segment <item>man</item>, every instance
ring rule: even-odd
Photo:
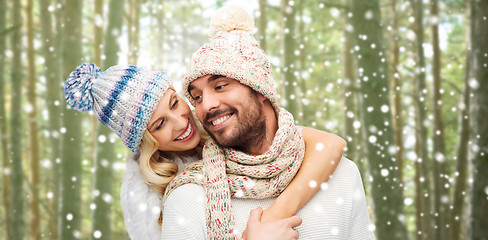
[[[288,113],[279,107],[271,74],[270,64],[265,54],[252,36],[252,19],[233,7],[228,6],[222,9],[212,18],[210,30],[211,39],[193,55],[190,67],[184,83],[188,98],[195,107],[195,113],[211,137],[204,150],[205,190],[198,185],[188,184],[179,187],[170,194],[164,205],[163,226],[163,239],[202,239],[206,236],[214,236],[218,239],[229,238],[229,234],[241,235],[248,221],[248,213],[253,209],[249,218],[247,237],[251,239],[296,239],[299,235],[291,228],[295,227],[302,239],[374,239],[370,224],[361,178],[354,162],[344,159],[340,162],[333,176],[328,182],[321,185],[322,190],[317,193],[308,204],[297,213],[303,220],[303,225],[297,217],[265,224],[259,221],[263,210],[257,207],[269,207],[275,198],[257,199],[246,199],[232,198],[232,205],[228,200],[228,190],[233,184],[233,178],[226,178],[239,170],[252,169],[256,166],[238,165],[240,161],[253,161],[274,151],[279,151],[278,155],[272,159],[271,166],[282,158],[294,159],[299,157],[303,144],[299,145],[300,134],[295,131],[293,120]],[[250,192],[259,196],[259,190],[267,191],[270,189],[256,187],[257,183],[251,181]],[[220,231],[228,229],[228,235],[207,235],[208,231]],[[290,180],[285,171],[280,179]],[[292,171],[296,164],[292,163],[287,169]],[[231,213],[230,219],[224,214]],[[210,216],[205,222],[205,215]],[[226,167],[232,171],[225,172]],[[262,185],[270,187],[275,184]],[[248,190],[242,187],[243,193]],[[239,189],[235,195],[239,196]]]

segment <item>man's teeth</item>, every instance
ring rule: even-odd
[[[191,124],[189,124],[185,132],[181,137],[176,139],[177,140],[181,140],[186,138],[190,135],[191,131]]]
[[[226,120],[230,118],[231,115],[227,115],[223,116],[220,118],[214,121],[212,121],[212,125],[214,125],[215,126],[220,124]]]

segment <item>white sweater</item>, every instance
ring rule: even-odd
[[[299,233],[300,239],[374,239],[373,231],[371,226],[363,187],[360,174],[355,164],[350,160],[343,158],[329,181],[321,185],[321,190],[296,214],[303,219],[302,224],[296,228]],[[201,186],[193,184],[186,184],[174,190],[165,203],[164,208],[162,232],[162,239],[206,239],[205,208],[205,192]],[[267,209],[273,202],[275,198],[263,199],[243,199],[233,198],[232,202],[237,231],[239,235],[245,228],[251,210],[260,206]]]
[[[151,188],[140,174],[138,163],[134,160],[138,156],[132,156],[127,160],[126,171],[122,183],[120,194],[121,200],[121,207],[124,213],[124,219],[129,236],[133,240],[161,239],[161,229],[158,224],[158,219],[160,214],[162,199],[162,195]],[[194,161],[198,160],[196,156],[194,157],[175,157],[173,160],[178,166],[179,171],[183,170],[185,166]]]

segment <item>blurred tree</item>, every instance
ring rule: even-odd
[[[450,223],[451,228],[450,234],[452,240],[457,240],[461,239],[462,227],[465,211],[464,212],[465,203],[467,175],[468,163],[468,154],[469,128],[469,119],[470,93],[469,89],[470,73],[470,47],[467,47],[466,51],[464,84],[463,103],[459,117],[458,136],[456,171],[458,173],[455,177],[454,194],[452,204],[453,206]],[[465,18],[466,17],[468,24],[466,24],[467,29],[466,40],[466,45],[471,46],[471,37],[469,29],[470,23],[469,18],[470,0],[465,0],[466,12]]]
[[[354,123],[357,118],[356,112],[357,93],[356,78],[354,69],[356,67],[353,53],[354,49],[353,38],[350,20],[348,14],[344,14],[344,20],[345,26],[343,31],[344,37],[343,57],[344,91],[344,135],[347,142],[347,150],[345,153],[346,157],[354,161],[359,161],[356,147],[359,142],[359,137],[356,128],[354,128]]]
[[[283,33],[282,54],[282,61],[283,83],[285,86],[285,90],[284,95],[286,100],[285,107],[294,117],[296,122],[301,122],[300,107],[300,100],[297,96],[296,89],[299,83],[297,82],[298,78],[295,74],[296,69],[295,52],[296,48],[295,33],[295,23],[296,7],[290,4],[290,1],[286,0],[281,0],[281,12],[283,21],[283,25],[282,29]]]
[[[81,238],[81,223],[82,219],[81,208],[81,193],[82,169],[81,165],[82,157],[82,146],[81,117],[78,111],[68,108],[63,102],[62,137],[62,155],[60,168],[61,179],[59,218],[60,223],[59,232],[59,238],[65,240]],[[82,15],[82,0],[71,0],[66,2],[63,6],[64,20],[64,26],[62,29],[63,38],[61,51],[63,60],[62,69],[64,79],[81,63]]]
[[[92,220],[92,230],[91,239],[111,239],[111,211],[113,195],[112,183],[113,181],[113,175],[112,164],[115,159],[114,146],[111,136],[113,134],[110,129],[99,122],[97,130],[98,140],[96,148],[95,168],[93,192],[96,192],[93,197],[93,202],[96,206],[93,211]],[[104,36],[104,52],[105,58],[102,66],[103,70],[118,63],[118,57],[119,45],[117,40],[122,30],[123,15],[119,14],[124,10],[124,2],[119,0],[109,0],[108,24]],[[140,21],[137,19],[132,19],[132,21]]]
[[[41,238],[40,227],[39,195],[40,182],[39,179],[39,144],[37,118],[37,103],[35,61],[34,36],[33,15],[33,0],[27,0],[26,11],[27,25],[27,42],[28,74],[27,91],[28,105],[29,109],[27,110],[29,130],[29,137],[30,149],[29,147],[31,177],[30,180],[32,188],[31,187],[30,202],[30,229],[31,227],[30,238],[37,240]]]
[[[359,83],[361,91],[360,99],[363,136],[365,144],[369,170],[372,177],[371,189],[374,205],[374,216],[376,228],[376,238],[381,239],[407,239],[404,210],[403,190],[399,175],[397,162],[391,153],[391,149],[394,145],[394,133],[392,127],[392,121],[389,94],[389,85],[386,61],[384,53],[383,35],[381,25],[381,18],[379,1],[375,0],[366,1],[358,0],[349,1],[352,14],[352,25],[354,30],[355,42],[358,47],[356,53]]]
[[[103,10],[104,0],[95,0],[94,3],[94,35],[93,46],[94,50],[93,59],[93,63],[97,65],[97,66],[101,66],[101,60],[103,45],[103,21],[104,17]],[[99,121],[95,118],[94,117],[95,121]]]
[[[259,14],[260,12],[259,19],[258,32],[260,45],[265,52],[267,50],[266,46],[266,42],[267,38],[266,39],[267,21],[267,1],[265,0],[259,0]]]
[[[22,162],[23,157],[22,154],[22,138],[23,134],[22,127],[22,101],[23,97],[22,90],[23,75],[22,54],[21,29],[16,29],[11,34],[11,49],[12,53],[11,68],[12,93],[11,102],[11,129],[11,159],[12,163],[11,174],[11,198],[12,208],[10,209],[12,212],[12,236],[18,239],[23,239],[25,231],[24,228],[24,194],[23,183],[24,176]],[[10,10],[12,17],[11,21],[14,26],[17,25],[22,24],[21,7],[20,1],[14,1]]]
[[[404,152],[403,141],[403,130],[401,100],[401,92],[400,73],[398,69],[398,65],[400,64],[399,54],[400,56],[399,47],[399,36],[398,31],[399,31],[397,7],[397,0],[391,0],[390,3],[392,27],[391,34],[391,39],[392,43],[391,50],[391,63],[392,73],[391,78],[392,104],[392,114],[394,134],[395,144],[397,148],[396,153],[396,159],[398,163],[400,180],[403,184],[403,156]]]
[[[411,0],[414,11],[415,21],[414,30],[416,34],[415,45],[416,55],[415,79],[415,87],[413,91],[415,106],[415,135],[416,137],[415,150],[417,158],[415,161],[416,202],[416,217],[417,239],[432,239],[434,226],[431,212],[432,195],[430,183],[431,182],[430,171],[431,168],[428,153],[427,137],[428,133],[427,124],[427,109],[425,105],[427,94],[425,67],[425,58],[423,45],[424,41],[423,12],[423,5],[422,0]]]
[[[488,219],[485,214],[488,212],[488,203],[487,199],[488,191],[488,153],[488,124],[486,124],[488,113],[488,96],[487,92],[488,86],[488,51],[488,22],[487,17],[488,1],[471,0],[470,5],[470,25],[471,43],[470,78],[469,82],[471,99],[469,111],[470,121],[470,146],[468,158],[472,165],[472,189],[470,203],[471,201],[471,215],[469,219],[469,239],[488,239]]]
[[[156,15],[154,16],[157,22],[157,29],[158,29],[155,43],[156,47],[156,66],[154,66],[158,69],[164,69],[165,64],[164,63],[165,60],[164,55],[164,48],[165,36],[166,28],[165,30],[166,25],[165,20],[165,11],[166,13],[164,6],[165,0],[159,0],[157,1],[158,5],[157,8]]]
[[[129,0],[128,9],[127,19],[128,25],[128,45],[129,49],[128,54],[128,64],[137,64],[139,52],[139,45],[140,25],[139,21],[140,9],[141,2],[138,0]]]
[[[103,8],[104,4],[104,0],[95,0],[94,3],[93,32],[94,30],[93,43],[93,63],[98,66],[102,66],[103,35],[104,25],[105,21]],[[91,152],[95,152],[96,146],[97,146],[98,138],[97,132],[99,121],[94,115],[90,119],[91,129],[90,133],[91,139],[90,144]],[[96,154],[92,154],[90,158],[92,166],[96,161]]]
[[[448,233],[449,229],[447,228],[449,217],[448,217],[450,201],[449,190],[445,185],[450,185],[449,180],[449,172],[447,168],[447,157],[446,153],[444,125],[442,109],[442,92],[444,91],[441,86],[441,53],[439,44],[439,19],[438,0],[431,0],[430,5],[432,37],[433,55],[433,64],[432,68],[433,72],[433,109],[434,123],[433,140],[434,146],[433,150],[434,158],[433,164],[434,188],[435,215],[434,216],[435,222],[434,233],[435,239],[440,240],[448,240],[450,236]]]
[[[216,6],[217,8],[221,8],[224,4],[224,2],[227,0],[216,0]]]
[[[6,115],[5,106],[6,101],[5,90],[6,83],[5,78],[5,57],[6,35],[5,31],[7,31],[6,25],[7,5],[6,0],[0,0],[0,142],[2,155],[2,165],[4,170],[10,169],[11,167],[8,145],[7,119]],[[5,240],[12,240],[12,228],[11,223],[12,217],[10,209],[11,209],[11,203],[10,199],[11,195],[10,190],[10,175],[5,171],[2,171],[2,176],[3,204],[5,211]]]
[[[59,132],[61,127],[60,108],[60,92],[61,94],[60,79],[58,78],[59,68],[58,61],[53,50],[55,45],[55,39],[53,36],[53,24],[49,8],[52,0],[39,0],[40,26],[42,41],[42,55],[45,60],[44,67],[43,69],[47,84],[45,97],[46,99],[48,114],[48,124],[49,134],[48,136],[50,144],[51,158],[52,168],[53,174],[51,174],[52,181],[51,187],[53,195],[50,201],[49,208],[50,215],[49,213],[48,230],[48,238],[57,239],[58,227],[57,209],[58,205],[57,200],[59,196],[59,173],[58,162],[61,156],[60,139]]]

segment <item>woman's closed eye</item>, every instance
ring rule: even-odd
[[[159,130],[163,125],[164,121],[164,119],[160,119],[160,122],[155,129],[155,131]]]
[[[169,109],[174,109],[178,104],[179,100],[177,99],[175,99],[175,100],[171,106],[171,108]]]

